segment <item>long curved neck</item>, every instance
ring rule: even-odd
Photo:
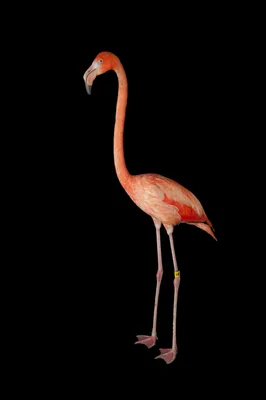
[[[124,188],[128,184],[131,177],[127,169],[124,156],[124,139],[123,141],[124,133],[124,127],[126,111],[128,91],[127,77],[122,64],[118,61],[114,69],[117,75],[118,79],[118,93],[116,109],[116,115],[114,133],[114,161],[115,165],[116,173],[121,184]]]

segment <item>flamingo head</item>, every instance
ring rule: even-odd
[[[85,82],[85,86],[88,94],[91,94],[91,90],[93,82],[97,76],[102,74],[114,68],[114,56],[112,53],[108,52],[100,52],[96,57],[91,65],[86,71],[83,76],[83,78]]]

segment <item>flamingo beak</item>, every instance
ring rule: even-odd
[[[85,87],[87,92],[90,96],[91,93],[92,87],[93,82],[97,75],[97,69],[98,65],[97,63],[93,63],[91,67],[86,71],[83,77],[85,83]]]

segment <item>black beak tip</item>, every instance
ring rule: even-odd
[[[87,85],[86,83],[85,87],[86,85],[86,90],[89,95],[91,95],[92,86],[91,85]]]

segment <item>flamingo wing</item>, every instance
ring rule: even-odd
[[[201,204],[194,194],[184,187],[178,183],[168,178],[163,177],[159,175],[155,175],[151,174],[150,176],[151,182],[157,186],[163,192],[163,196],[162,201],[167,204],[171,205],[177,208],[179,214],[183,222],[207,222],[207,217]]]

